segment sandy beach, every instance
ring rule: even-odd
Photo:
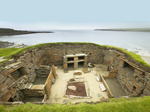
[[[150,56],[142,56],[141,54],[141,57],[146,63],[150,65]]]

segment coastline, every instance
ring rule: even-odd
[[[116,29],[95,29],[95,31],[122,31],[135,32],[150,32],[150,31],[149,27],[148,29],[144,28],[126,28],[128,29],[124,28],[126,29],[122,28],[118,29],[120,28]]]
[[[141,57],[146,63],[150,65],[150,56],[145,56],[141,55]]]
[[[7,33],[0,33],[0,37],[3,36],[7,36],[20,35],[28,34],[41,33],[55,33],[53,32],[42,31],[40,32],[41,31],[36,32],[32,31],[33,32],[29,31],[25,31],[23,32],[19,32]]]
[[[17,30],[6,28],[0,28],[0,36],[5,36],[18,35],[28,34],[39,33],[53,33],[55,32],[49,31],[27,31],[21,30]]]
[[[23,48],[29,46],[25,44],[17,44],[13,42],[4,41],[0,41],[0,49],[3,48]]]

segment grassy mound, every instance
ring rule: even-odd
[[[142,98],[138,97],[139,98],[131,98],[127,99],[123,98],[117,99],[109,99],[109,101],[107,102],[103,102],[95,104],[94,103],[88,104],[84,103],[76,104],[71,104],[71,103],[66,105],[58,104],[46,105],[48,104],[38,105],[30,103],[22,105],[9,105],[11,106],[0,105],[0,112],[34,112],[149,112],[150,110],[149,103],[150,105],[150,96],[146,96]]]

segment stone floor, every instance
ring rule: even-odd
[[[117,98],[123,96],[127,96],[127,95],[124,90],[123,90],[121,86],[118,82],[116,78],[111,78],[113,79],[105,79],[105,80],[111,91],[114,96],[114,98]]]
[[[47,79],[47,77],[39,77],[41,78],[36,78],[33,84],[36,85],[41,84],[45,84],[45,83]]]
[[[74,103],[79,102],[89,102],[94,101],[92,102],[100,101],[100,97],[101,98],[103,97],[107,99],[108,97],[108,95],[106,91],[104,92],[101,91],[99,85],[103,82],[97,82],[96,80],[96,76],[94,76],[98,73],[94,70],[96,69],[98,65],[96,65],[96,67],[91,69],[93,70],[89,73],[85,73],[85,75],[82,71],[83,68],[80,68],[76,70],[69,70],[69,72],[64,74],[63,69],[56,69],[56,74],[57,72],[58,78],[56,80],[55,84],[52,85],[51,91],[49,97],[49,99],[45,102],[50,103],[66,103],[70,102]],[[92,96],[92,98],[88,99],[82,98],[84,99],[71,99],[63,97],[65,93],[65,89],[67,84],[67,81],[72,78],[73,78],[73,73],[76,71],[81,71],[84,78],[88,83],[89,88]]]
[[[24,103],[29,102],[42,102],[42,101],[44,97],[39,96],[37,97],[25,97],[23,101]]]
[[[101,64],[95,64],[95,66],[94,68],[90,68],[91,72],[87,73],[83,73],[82,70],[84,68],[79,68],[76,70],[69,70],[69,72],[64,74],[63,69],[56,69],[56,74],[57,72],[58,78],[56,80],[55,84],[52,85],[51,91],[49,97],[49,99],[45,102],[50,103],[67,103],[72,102],[70,103],[83,102],[89,102],[94,101],[92,102],[101,101],[99,100],[103,97],[107,99],[109,98],[107,92],[107,91],[102,92],[100,88],[100,84],[103,82],[98,82],[96,79],[97,76],[99,76],[99,74],[103,76],[108,76],[109,74],[109,72],[107,71],[103,71],[102,68],[103,65]],[[88,84],[92,97],[92,98],[75,99],[71,99],[67,97],[68,98],[64,97],[64,96],[66,92],[67,81],[72,78],[73,78],[73,73],[76,71],[81,71],[83,76],[85,80]],[[123,96],[127,96],[123,89],[122,89],[120,85],[115,78],[113,79],[105,79],[107,83],[115,98]]]

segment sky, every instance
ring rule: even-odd
[[[121,27],[149,27],[150,25],[150,15],[149,13],[150,9],[150,5],[149,7],[150,1],[148,0],[0,0],[0,27],[12,28],[16,29],[37,30],[62,29],[93,29],[100,28]]]

